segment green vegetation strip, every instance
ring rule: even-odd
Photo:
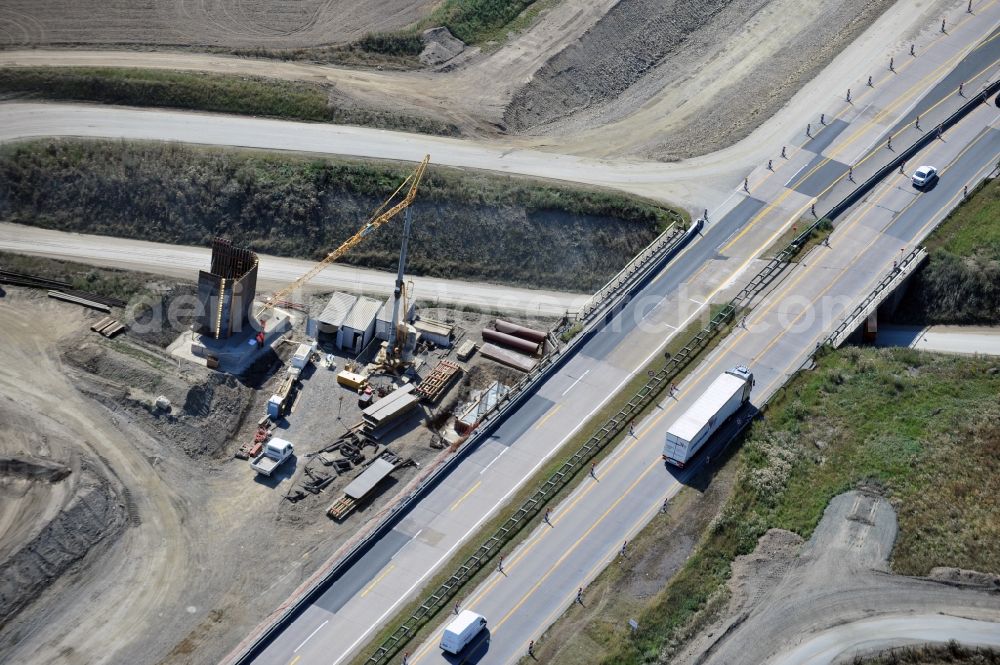
[[[332,86],[267,78],[196,72],[123,68],[59,67],[0,68],[0,95],[13,95],[52,100],[88,101],[113,104],[187,109],[330,123],[348,124],[442,135],[458,135],[456,127],[432,119],[392,112],[339,107],[331,101]]]
[[[446,27],[457,38],[470,45],[480,45],[492,42],[503,42],[508,33],[524,29],[538,13],[543,6],[551,6],[556,0],[444,0],[428,17],[409,28],[395,32],[370,34],[352,45],[353,48],[367,52],[400,57],[419,55],[424,46],[419,34],[427,28]]]
[[[428,19],[422,22],[426,27],[441,25],[448,28],[452,34],[468,44],[476,44],[491,40],[502,39],[506,27],[516,19],[533,4],[535,0],[444,0]]]
[[[859,485],[880,491],[891,498],[898,511],[900,530],[891,561],[896,573],[922,576],[938,565],[1000,573],[1000,550],[981,545],[999,540],[1000,528],[994,516],[1000,511],[1000,401],[1000,361],[929,354],[907,349],[869,350],[850,348],[821,356],[814,371],[800,373],[773,398],[762,421],[756,422],[737,456],[739,471],[734,492],[687,564],[637,618],[640,628],[634,635],[624,627],[602,625],[589,663],[635,665],[667,661],[706,615],[703,611],[723,591],[733,557],[750,553],[768,528],[786,528],[808,539],[831,498]]]
[[[311,158],[297,155],[140,142],[41,140],[0,147],[0,220],[60,230],[206,247],[217,234],[262,253],[316,260],[351,236],[413,168],[396,162]],[[596,291],[671,223],[687,221],[684,213],[640,198],[611,191],[587,189],[538,180],[441,167],[430,165],[415,203],[408,269],[416,275],[486,281],[578,292]],[[399,223],[386,226],[342,259],[346,263],[395,272],[403,224]]]
[[[1000,179],[992,179],[984,183],[948,215],[945,221],[927,238],[925,245],[930,252],[929,261],[914,277],[899,310],[894,318],[901,323],[926,324],[1000,324],[1000,223]]]

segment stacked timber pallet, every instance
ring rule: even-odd
[[[106,316],[90,327],[91,330],[111,339],[125,330],[126,326],[116,319],[110,316]]]
[[[525,372],[531,371],[537,364],[537,358],[544,350],[545,342],[548,336],[546,332],[540,331],[498,319],[494,323],[494,329],[484,329],[482,333],[484,342],[481,353],[484,357]]]
[[[432,403],[439,399],[448,387],[461,371],[460,365],[448,360],[442,360],[421,382],[414,392],[418,398],[428,403]]]

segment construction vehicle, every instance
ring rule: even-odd
[[[667,463],[682,468],[704,445],[718,429],[748,401],[754,382],[753,374],[746,366],[738,366],[725,372],[714,381],[698,399],[667,431],[663,457]]]
[[[255,314],[255,318],[260,319],[262,314],[269,311],[281,302],[286,301],[289,295],[307,283],[314,277],[361,242],[368,235],[391,220],[400,212],[408,209],[415,198],[420,183],[428,165],[430,156],[426,155],[414,171],[410,174],[390,197],[374,212],[372,217],[362,226],[360,230],[334,250],[307,272],[292,283],[272,294]],[[409,188],[400,201],[392,203],[408,184]]]
[[[292,443],[286,440],[278,438],[273,438],[265,444],[262,452],[252,460],[251,467],[260,475],[269,477],[279,466],[292,456],[294,450]]]

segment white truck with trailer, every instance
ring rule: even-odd
[[[746,366],[737,366],[719,376],[687,411],[671,425],[666,435],[664,450],[664,459],[668,463],[681,468],[698,452],[717,430],[749,400],[754,381],[752,372]]]
[[[439,647],[445,652],[456,655],[470,643],[486,626],[487,622],[483,616],[468,610],[463,610],[445,627]]]
[[[293,447],[292,443],[286,440],[278,438],[271,438],[265,445],[262,452],[251,461],[251,467],[259,474],[265,476],[271,476],[273,472],[293,454]]]

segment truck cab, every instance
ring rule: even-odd
[[[286,440],[277,438],[273,438],[264,445],[263,451],[251,461],[251,467],[259,474],[265,476],[271,476],[274,471],[292,455],[294,451],[292,443]]]

